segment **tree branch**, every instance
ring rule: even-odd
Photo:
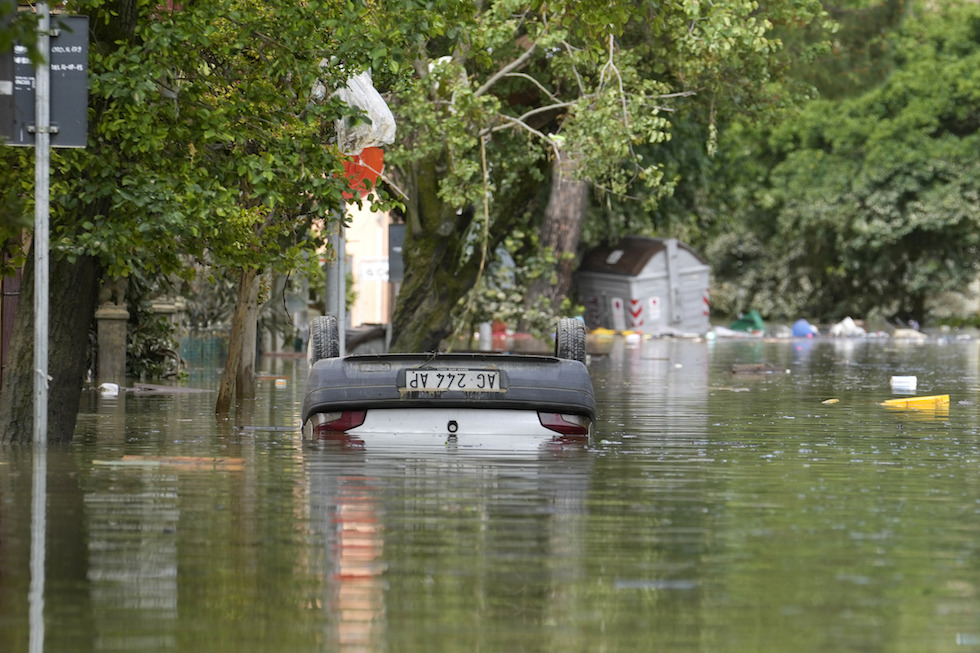
[[[620,93],[623,116],[623,123],[628,129],[630,126],[629,112],[626,102],[626,95],[624,90],[622,77],[617,67],[614,62],[614,48],[615,42],[611,33],[609,36],[609,52],[607,61],[603,66],[600,72],[599,91],[603,87],[607,71],[611,70],[618,82],[618,88]]]
[[[551,138],[538,130],[531,127],[519,119],[505,114],[499,114],[497,115],[509,124],[503,125],[499,125],[483,130],[479,134],[481,138],[486,135],[510,127],[516,126],[524,129],[536,136],[542,140],[551,147],[554,153],[556,162],[560,162],[561,158],[560,151],[557,143]]]
[[[586,91],[581,77],[574,62],[574,58],[572,54],[572,48],[570,44],[564,41],[562,42],[569,56],[569,60],[571,64],[572,70],[575,76],[579,91],[582,96],[586,96]]]
[[[394,190],[404,199],[406,200],[410,199],[409,195],[403,190],[389,177],[382,172],[379,175],[380,179],[383,181]]]
[[[665,94],[661,94],[657,96],[660,99],[680,97],[688,97],[693,96],[698,94],[697,91],[683,91],[681,92],[671,93]],[[666,109],[671,111],[674,109]],[[661,110],[665,110],[662,107]]]
[[[516,119],[522,121],[524,121],[531,116],[559,109],[567,108],[573,106],[574,103],[570,102],[557,102],[554,104],[535,108],[523,114]]]
[[[519,57],[493,75],[474,93],[474,97],[479,97],[487,92],[493,84],[494,84],[501,78],[524,65],[530,58],[533,53],[536,49],[536,43],[532,43],[530,47]]]
[[[513,77],[517,77],[526,79],[536,86],[553,101],[557,102],[558,98],[555,96],[536,79],[531,75],[524,73],[508,73],[504,76]]]

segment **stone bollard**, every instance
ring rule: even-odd
[[[127,329],[129,314],[125,307],[109,302],[104,304],[96,311],[95,316],[97,322],[98,356],[97,384],[108,383],[124,384],[126,375]]]

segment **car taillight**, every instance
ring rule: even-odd
[[[366,411],[345,411],[341,412],[336,412],[322,413],[318,415],[314,429],[317,434],[345,432],[363,424],[366,416]]]
[[[589,435],[591,421],[588,417],[583,415],[539,412],[538,414],[540,423],[547,429],[554,431],[563,435],[570,435],[585,436]]]

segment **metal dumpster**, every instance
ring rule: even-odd
[[[687,245],[675,239],[629,236],[613,246],[598,247],[586,255],[576,277],[579,300],[584,304],[586,325],[591,329],[602,327],[620,331],[629,330],[654,335],[698,335],[709,331],[709,300],[710,266]]]

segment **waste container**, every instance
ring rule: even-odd
[[[579,300],[584,304],[586,325],[591,329],[602,327],[620,331],[631,330],[653,335],[678,334],[703,334],[709,330],[709,301],[710,266],[687,245],[675,239],[628,236],[613,246],[599,247],[586,254],[576,276]]]

